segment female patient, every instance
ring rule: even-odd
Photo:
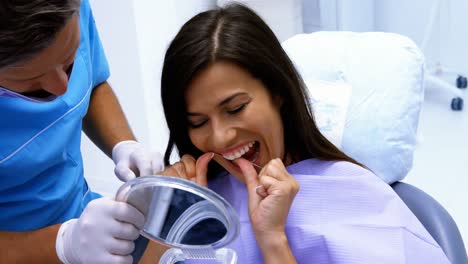
[[[303,82],[272,31],[254,12],[241,5],[232,5],[199,14],[185,24],[170,45],[165,58],[162,76],[162,99],[170,136],[165,157],[166,165],[173,148],[177,148],[182,159],[167,169],[164,174],[184,177],[211,188],[231,203],[240,216],[241,234],[229,247],[237,252],[241,263],[448,263],[447,257],[428,233],[390,187],[364,167],[332,145],[319,131],[312,116],[312,112]]]

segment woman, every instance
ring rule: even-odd
[[[233,5],[199,14],[186,23],[169,46],[164,62],[161,91],[164,110],[170,133],[170,137],[165,156],[166,165],[175,146],[182,160],[167,168],[164,174],[184,177],[213,189],[231,203],[240,216],[241,228],[240,236],[229,247],[237,251],[240,263],[399,263],[448,263],[447,258],[428,233],[390,187],[364,167],[339,150],[322,135],[315,124],[304,84],[294,67],[271,30],[254,12],[241,5]],[[209,163],[214,158],[217,163]]]

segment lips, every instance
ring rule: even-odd
[[[259,155],[260,143],[254,140],[251,145],[249,142],[249,149],[241,155],[235,155],[232,154],[238,152],[236,153],[240,154],[239,151],[229,153],[228,155],[224,154],[224,155],[217,154],[214,156],[214,160],[230,173],[238,178],[243,179],[242,171],[241,171],[240,167],[236,165],[233,161],[234,160],[241,157],[247,160],[256,165],[256,171],[260,166],[254,162],[258,161]]]

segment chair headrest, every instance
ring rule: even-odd
[[[423,84],[424,66],[424,58],[418,47],[409,39],[399,34],[375,32],[364,33],[344,32],[318,32],[297,35],[285,41],[283,46],[308,86],[311,97],[321,89],[330,90],[331,82],[342,87],[350,87],[349,100],[341,100],[346,110],[341,122],[342,129],[341,142],[333,142],[344,152],[365,165],[386,182],[390,183],[403,179],[412,167],[413,155],[416,143],[416,134],[420,111],[424,96]],[[321,115],[328,115],[323,110],[313,111],[319,120]],[[341,94],[340,89],[333,89],[336,95],[327,98],[335,98]],[[320,81],[326,81],[326,85],[321,85]],[[324,125],[319,124],[322,130]],[[346,89],[342,92],[347,93]]]

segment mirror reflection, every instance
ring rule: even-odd
[[[149,186],[131,191],[127,198],[127,202],[139,209],[146,217],[146,221],[142,233],[152,239],[156,239],[169,244],[190,245],[210,245],[220,240],[226,235],[228,223],[224,214],[214,203],[198,195],[188,191],[167,186]]]

